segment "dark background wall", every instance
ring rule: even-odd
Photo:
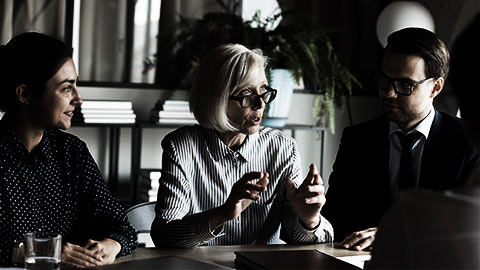
[[[327,1],[305,0],[301,1],[279,0],[281,7],[285,9],[294,10],[298,16],[309,16],[318,20],[327,28],[335,29],[331,36],[337,53],[342,63],[346,65],[359,80],[363,86],[363,89],[358,89],[353,93],[357,95],[376,95],[376,90],[373,85],[372,74],[377,70],[381,60],[383,48],[377,39],[376,28],[377,18],[383,9],[389,4],[396,1],[374,0],[343,0]],[[445,43],[450,50],[455,38],[476,12],[480,12],[480,1],[476,0],[416,0],[430,11],[435,23],[435,32]],[[435,101],[437,107],[452,113],[456,113],[456,102],[450,94],[450,88],[447,83],[443,93]]]

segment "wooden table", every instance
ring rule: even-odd
[[[309,250],[316,249],[322,252],[335,257],[339,257],[363,255],[369,255],[371,252],[363,251],[355,251],[338,248],[336,243],[327,243],[325,244],[297,245],[254,245],[232,246],[205,246],[188,249],[154,248],[141,248],[134,250],[132,254],[117,259],[115,263],[137,260],[148,259],[157,257],[174,256],[184,257],[190,259],[220,266],[236,269],[245,269],[240,265],[234,263],[235,256],[234,251],[255,251],[278,250]]]

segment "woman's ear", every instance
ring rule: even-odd
[[[27,86],[23,84],[22,85],[18,85],[16,89],[16,95],[19,101],[24,104],[29,104],[31,99],[31,94]]]

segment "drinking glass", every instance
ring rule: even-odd
[[[55,269],[59,269],[61,258],[62,239],[61,235],[57,233],[40,232],[26,233],[24,237],[25,259],[25,269],[41,270],[46,269],[50,270]]]

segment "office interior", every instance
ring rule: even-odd
[[[372,118],[382,112],[373,83],[373,75],[381,61],[382,46],[376,34],[378,16],[387,6],[398,1],[384,0],[256,0],[36,0],[1,0],[0,5],[1,41],[4,45],[11,37],[24,31],[41,31],[61,37],[74,46],[74,55],[80,79],[79,88],[83,99],[118,100],[132,100],[137,122],[150,122],[151,108],[169,92],[156,79],[163,63],[160,58],[156,67],[143,74],[143,61],[165,46],[175,46],[167,36],[158,34],[181,16],[189,18],[199,18],[209,12],[221,10],[222,4],[233,7],[233,11],[246,19],[259,9],[265,14],[288,10],[301,16],[315,18],[326,27],[333,30],[331,36],[335,51],[341,62],[357,77],[363,88],[355,88],[352,95],[344,97],[345,106],[335,110],[335,131],[326,128],[324,133],[310,130],[294,130],[302,160],[302,169],[306,172],[310,163],[314,163],[323,168],[321,172],[328,192],[328,178],[338,147],[343,128]],[[110,185],[112,191],[127,208],[136,203],[132,198],[132,126],[119,127],[118,160],[112,176],[111,135],[111,127],[107,125],[79,126],[75,125],[67,131],[86,141],[107,182],[118,181],[115,185]],[[412,2],[420,4],[427,9],[433,19],[436,34],[450,47],[456,36],[480,8],[479,0],[417,0]],[[139,168],[161,169],[161,140],[173,127],[142,127]],[[312,115],[313,100],[318,95],[301,85],[295,88],[287,124],[316,126],[316,120]],[[435,105],[438,110],[456,114],[457,110],[456,102],[450,93],[447,79],[446,88],[436,100]],[[188,89],[175,89],[172,99],[188,100]],[[292,134],[292,130],[285,129],[286,134]]]

